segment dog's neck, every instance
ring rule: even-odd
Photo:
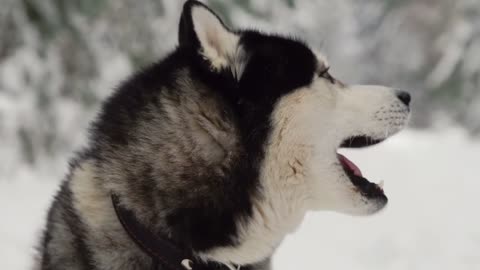
[[[310,207],[310,192],[306,177],[310,174],[308,164],[313,154],[313,145],[298,144],[298,135],[285,126],[286,124],[278,120],[271,120],[280,123],[272,131],[269,138],[269,147],[265,154],[260,175],[260,194],[254,197],[252,203],[252,216],[247,220],[239,223],[238,245],[228,247],[221,247],[210,250],[205,254],[201,254],[205,258],[223,261],[229,261],[242,264],[260,261],[272,256],[275,250],[280,244],[286,235],[295,230],[303,220],[306,212]],[[291,104],[285,104],[277,108],[277,114],[282,114],[284,110],[288,110]]]
[[[310,147],[282,147],[278,147],[266,153],[263,169],[260,176],[261,188],[261,193],[252,200],[252,215],[246,220],[238,222],[239,229],[238,244],[234,246],[220,247],[212,249],[199,255],[203,258],[224,262],[234,262],[240,264],[258,262],[271,257],[286,235],[295,230],[302,221],[308,208],[308,187],[305,183],[306,168],[304,166],[306,159],[310,158],[311,152]]]
[[[268,203],[261,205],[255,205],[253,211],[252,217],[244,224],[239,229],[240,233],[238,243],[233,246],[225,246],[214,248],[205,252],[198,254],[203,260],[212,260],[224,263],[233,262],[240,264],[250,264],[268,259],[273,255],[276,249],[281,243],[286,235],[294,230],[303,219],[304,213],[300,213],[295,217],[290,216],[286,218],[282,218],[282,214],[274,210],[264,208]]]

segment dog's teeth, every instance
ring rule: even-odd
[[[384,185],[384,180],[381,180],[377,185],[383,189]]]

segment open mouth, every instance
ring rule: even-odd
[[[387,200],[382,187],[384,183],[377,184],[371,182],[364,178],[361,171],[357,165],[343,155],[337,153],[338,159],[348,177],[355,187],[366,197],[370,199],[378,199]],[[340,146],[342,148],[358,148],[371,146],[380,143],[385,139],[374,139],[370,137],[366,136],[356,136],[344,140]]]

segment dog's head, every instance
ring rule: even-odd
[[[341,147],[363,147],[378,143],[401,130],[408,122],[410,95],[405,92],[382,86],[371,86],[349,85],[339,81],[329,73],[330,66],[324,57],[297,39],[271,35],[249,30],[239,31],[229,29],[216,14],[199,2],[190,1],[185,4],[180,24],[179,47],[190,52],[190,57],[207,83],[217,89],[232,105],[245,147],[252,161],[261,164],[258,169],[261,180],[267,193],[297,192],[295,200],[300,200],[307,209],[324,209],[359,215],[375,213],[386,205],[387,199],[381,187],[365,179],[358,168],[349,160],[336,152]]]

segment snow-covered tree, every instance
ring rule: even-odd
[[[37,168],[56,169],[64,167],[63,158],[85,140],[87,122],[92,120],[101,100],[106,97],[119,82],[135,70],[158,59],[175,46],[178,19],[183,2],[178,0],[0,0],[0,139],[2,143],[0,154],[9,157],[0,167],[0,174],[7,175],[14,174],[18,163]],[[329,56],[333,73],[346,82],[388,84],[411,91],[415,95],[413,124],[418,127],[430,126],[439,115],[462,124],[474,134],[480,132],[480,8],[478,0],[366,0],[362,1],[348,0],[327,1],[323,0],[209,0],[209,4],[223,16],[228,23],[242,27],[253,27],[277,32],[294,34],[325,52]]]

